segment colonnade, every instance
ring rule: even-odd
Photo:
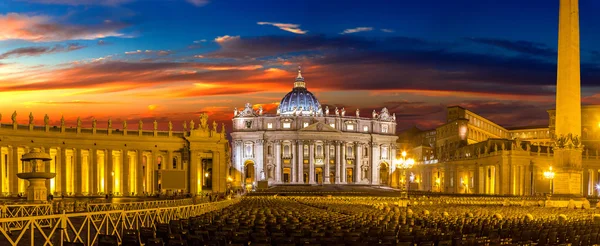
[[[0,151],[0,190],[3,195],[14,195],[26,192],[27,181],[16,178],[17,173],[29,171],[20,159],[33,148],[37,148],[51,156],[52,160],[46,162],[45,170],[56,174],[56,178],[48,180],[46,185],[49,189],[49,194],[60,195],[97,195],[101,194],[130,195],[151,194],[158,191],[159,182],[154,171],[171,169],[180,170],[187,170],[183,164],[181,152],[170,150],[120,149],[100,148],[84,148],[44,146],[39,147],[23,146],[1,146]]]

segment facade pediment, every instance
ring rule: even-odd
[[[321,122],[317,122],[301,129],[298,131],[308,131],[327,132],[341,132],[336,129],[328,125]]]

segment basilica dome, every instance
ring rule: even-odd
[[[279,105],[278,110],[278,114],[283,115],[315,115],[321,113],[321,106],[319,102],[313,94],[309,91],[306,88],[304,79],[301,74],[301,70],[299,67],[298,74],[295,80],[293,90],[284,96]]]

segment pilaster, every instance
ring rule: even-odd
[[[347,160],[346,155],[347,142],[343,141],[341,144],[341,151],[340,176],[341,184],[346,184],[347,182],[346,164]]]
[[[340,170],[341,166],[340,163],[341,159],[340,157],[341,153],[340,148],[342,143],[339,141],[335,141],[335,153],[336,161],[335,180],[335,184],[340,184],[341,182],[340,175],[341,171]]]
[[[324,149],[325,153],[324,174],[324,184],[330,184],[330,161],[330,141],[325,141],[324,145],[325,145]]]
[[[304,174],[303,170],[304,162],[304,152],[303,154],[304,146],[304,141],[302,140],[298,140],[298,163],[297,182],[300,184],[304,184],[303,174]]]
[[[362,155],[363,143],[357,142],[355,142],[355,150],[356,148],[355,155],[356,155],[355,162],[355,168],[354,166],[355,174],[355,183],[362,183]]]
[[[198,179],[198,153],[196,150],[192,150],[190,154],[189,176],[190,192],[192,194],[196,194],[200,191],[198,189],[199,185],[201,188],[201,183]]]
[[[292,152],[291,167],[291,183],[296,183],[297,181],[297,170],[296,166],[297,166],[296,160],[298,159],[297,150],[297,146],[296,141],[292,140],[291,143],[291,149],[290,151]]]
[[[275,166],[276,164],[275,171],[275,181],[276,183],[280,183],[282,182],[281,178],[282,174],[281,159],[282,159],[281,150],[281,142],[280,140],[276,140],[274,141],[275,147]]]
[[[314,156],[315,158],[314,152],[315,142],[311,140],[309,143],[309,184],[315,184],[315,173]]]

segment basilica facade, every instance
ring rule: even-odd
[[[390,114],[386,108],[362,115],[359,109],[347,113],[345,108],[335,108],[323,107],[312,93],[307,90],[305,81],[299,69],[292,91],[285,95],[278,106],[276,114],[266,114],[261,107],[254,108],[248,102],[243,109],[234,109],[232,140],[232,177],[234,186],[256,185],[258,181],[266,181],[270,184],[351,184],[388,185],[390,175],[394,169],[392,162],[396,155],[396,119],[394,114]]]

